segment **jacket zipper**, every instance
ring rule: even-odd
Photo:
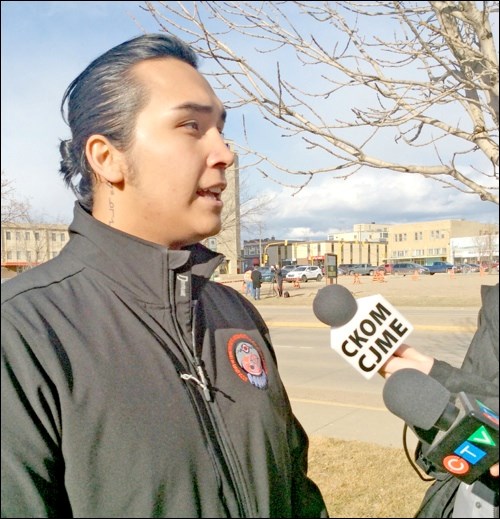
[[[180,378],[188,382],[193,382],[200,387],[204,395],[205,407],[211,422],[212,429],[219,448],[213,450],[213,454],[217,459],[217,450],[223,453],[223,459],[231,476],[238,506],[242,513],[242,517],[257,517],[257,510],[250,510],[251,502],[245,480],[237,462],[237,458],[230,441],[226,441],[224,436],[229,437],[227,433],[220,431],[224,427],[217,404],[213,401],[208,380],[197,353],[196,344],[196,302],[192,310],[192,353],[185,340],[177,320],[175,301],[175,272],[169,271],[168,295],[170,304],[174,312],[173,319],[175,330],[185,358],[195,373],[180,373]],[[208,443],[212,442],[208,436]]]

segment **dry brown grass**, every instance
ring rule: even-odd
[[[499,273],[481,275],[477,273],[457,274],[453,277],[447,274],[421,275],[414,279],[413,276],[386,276],[384,282],[377,282],[368,276],[361,276],[359,284],[354,284],[353,276],[340,276],[337,282],[350,290],[356,298],[363,297],[375,294],[380,294],[396,307],[412,306],[439,307],[475,307],[479,309],[481,303],[480,290],[481,285],[493,285],[499,282]],[[289,291],[290,298],[277,298],[270,283],[264,283],[261,292],[261,300],[257,301],[251,300],[257,307],[268,305],[292,306],[297,305],[310,306],[318,290],[326,285],[326,280],[319,282],[302,283],[299,288],[295,288],[289,283],[284,283],[284,289]],[[238,275],[237,281],[223,281],[237,290],[241,290],[242,275]]]
[[[322,491],[330,517],[355,518],[382,518],[413,517],[430,483],[422,481],[410,465],[402,449],[392,448],[356,441],[345,441],[332,438],[310,437],[309,466],[309,475]]]

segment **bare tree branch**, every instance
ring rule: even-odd
[[[30,207],[29,202],[21,200],[16,196],[15,187],[12,180],[8,178],[4,171],[1,171],[1,224],[20,222],[25,222],[29,221]]]
[[[483,200],[498,204],[498,131],[499,109],[498,52],[492,25],[498,25],[498,2],[445,1],[315,2],[298,1],[248,2],[206,1],[202,2],[145,2],[145,9],[151,13],[162,31],[179,36],[191,45],[211,68],[207,73],[227,107],[242,111],[244,143],[236,142],[237,151],[244,157],[253,157],[263,175],[285,185],[279,174],[288,173],[304,179],[295,189],[304,189],[314,174],[327,173],[342,179],[363,168],[381,169],[429,177],[444,187],[479,196]],[[280,141],[275,152],[264,152],[250,142],[257,132],[248,124],[251,114],[256,115],[290,141]],[[296,154],[291,154],[290,162],[275,157],[286,146],[307,151],[308,168],[296,166]]]

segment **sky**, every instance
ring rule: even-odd
[[[98,1],[59,1],[55,2],[1,1],[1,170],[13,183],[17,198],[28,200],[34,219],[57,223],[71,222],[75,196],[64,184],[58,171],[60,158],[58,148],[60,140],[69,138],[69,131],[61,116],[60,103],[66,87],[93,59],[115,45],[146,31],[155,32],[159,27],[149,14],[140,9],[142,2]],[[273,237],[280,239],[323,240],[330,233],[352,230],[353,224],[364,223],[392,224],[445,219],[464,219],[488,223],[498,223],[498,205],[481,201],[477,196],[462,194],[454,189],[444,189],[435,182],[421,176],[362,170],[346,180],[335,180],[329,174],[316,175],[311,183],[297,194],[251,171],[244,171],[245,197],[271,199],[268,210],[257,222],[242,234],[244,239]],[[291,153],[276,134],[267,134],[264,127],[253,119],[247,129],[260,137],[256,144]],[[230,139],[238,139],[242,129],[237,127],[241,115],[230,112],[224,134]]]

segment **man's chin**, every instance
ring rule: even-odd
[[[201,242],[208,239],[208,238],[212,238],[219,234],[221,230],[221,227],[222,226],[218,225],[210,229],[205,229],[205,232],[201,233],[200,231],[199,238],[195,241]]]

